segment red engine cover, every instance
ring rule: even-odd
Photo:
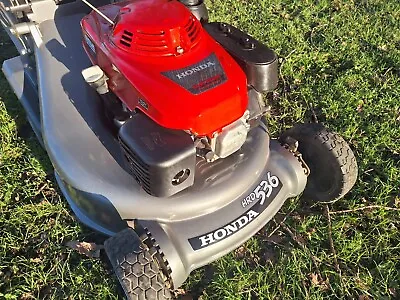
[[[131,110],[140,109],[161,126],[173,129],[189,130],[195,134],[209,136],[241,117],[247,108],[247,82],[245,74],[231,56],[214,40],[203,29],[201,24],[184,5],[175,0],[133,0],[100,7],[100,11],[114,21],[115,25],[111,26],[107,21],[94,11],[81,20],[84,38],[84,47],[93,64],[99,65],[109,78],[109,87]]]

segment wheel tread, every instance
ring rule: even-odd
[[[115,236],[108,239],[105,244],[105,249],[127,298],[130,300],[139,300],[143,299],[150,300],[161,300],[172,299],[171,292],[166,286],[160,269],[155,260],[157,251],[154,247],[148,248],[131,228],[127,228],[119,233]]]

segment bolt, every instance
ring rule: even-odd
[[[231,28],[228,24],[222,23],[219,26],[219,30],[226,34],[229,34],[231,32]]]

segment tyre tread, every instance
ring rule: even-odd
[[[149,247],[143,243],[136,233],[131,228],[127,228],[116,235],[108,239],[105,243],[105,250],[113,266],[116,275],[128,300],[161,300],[172,299],[170,290],[166,287],[164,278],[157,262],[157,256],[158,252],[155,247]]]

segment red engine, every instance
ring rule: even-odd
[[[94,11],[81,21],[85,40],[84,46],[93,64],[97,64],[107,74],[109,87],[130,110],[139,109],[160,125],[167,128],[187,130],[196,135],[212,137],[213,133],[218,132],[225,126],[242,117],[248,104],[246,75],[232,57],[203,29],[202,25],[183,4],[177,1],[163,0],[138,0],[108,5],[101,8],[101,12],[114,21],[115,26],[111,26],[106,20]]]
[[[246,141],[248,133],[258,122],[263,113],[263,105],[261,92],[273,89],[277,83],[277,61],[275,53],[251,37],[232,26],[222,23],[211,23],[201,22],[196,18],[205,8],[193,10],[192,4],[196,0],[131,0],[104,6],[82,18],[83,42],[84,48],[94,66],[83,71],[84,79],[97,90],[107,104],[116,100],[127,116],[119,125],[118,137],[134,177],[147,193],[157,196],[170,196],[193,185],[197,159],[204,159],[209,162],[229,156],[239,150]],[[186,6],[179,1],[187,1]]]

